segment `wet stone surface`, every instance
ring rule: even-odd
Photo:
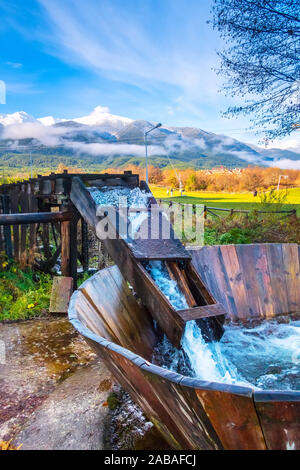
[[[0,324],[0,341],[4,341],[5,349],[5,364],[0,364],[0,440],[8,440],[16,435],[34,410],[42,404],[56,387],[79,368],[83,367],[95,360],[96,356],[74,329],[66,318],[50,320],[37,320],[8,324]]]
[[[12,438],[12,444],[17,447],[21,445],[22,450],[40,450],[79,449],[83,450],[118,449],[163,449],[161,436],[143,414],[141,410],[119,386],[105,366],[97,357],[65,317],[52,319],[41,319],[9,324],[0,324],[0,341],[4,341],[6,353],[5,364],[0,364],[0,441],[8,441]]]

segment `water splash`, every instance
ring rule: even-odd
[[[142,224],[147,220],[148,216],[147,212],[139,212],[140,209],[146,209],[149,204],[149,198],[153,195],[150,193],[137,187],[131,189],[127,187],[119,187],[115,188],[109,187],[104,187],[100,190],[96,187],[90,187],[88,189],[91,195],[98,206],[105,207],[113,207],[118,208],[126,206],[131,209],[136,209],[136,211],[130,212],[128,215],[128,220],[129,224],[128,229],[128,234],[130,238],[137,238]]]
[[[180,290],[176,281],[171,279],[163,262],[161,261],[151,261],[146,264],[145,268],[157,285],[174,308],[177,310],[188,308],[187,302],[184,296]]]
[[[271,389],[300,390],[300,321],[288,321],[285,317],[285,322],[280,324],[280,320],[264,321],[257,326],[226,325],[224,334],[221,341],[206,343],[196,322],[192,321],[186,324],[185,331],[181,341],[181,351],[176,350],[165,336],[156,349],[154,355],[155,362],[172,370],[190,375],[207,381],[211,381],[249,386],[260,389]],[[186,300],[175,281],[171,279],[163,262],[159,261],[151,261],[146,264],[146,269],[161,290],[176,310],[188,308]],[[182,361],[186,362],[185,367]]]

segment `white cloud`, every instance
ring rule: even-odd
[[[65,144],[65,146],[72,149],[78,153],[81,154],[87,153],[95,156],[100,155],[109,156],[113,156],[117,154],[125,155],[129,155],[143,157],[145,156],[145,150],[144,146],[138,145],[111,143],[113,144],[103,143],[91,143],[73,142],[69,142]],[[148,156],[161,155],[166,155],[166,150],[159,146],[153,145],[148,146]]]
[[[37,140],[44,145],[49,145],[53,146],[61,144],[60,137],[65,131],[65,130],[57,128],[50,128],[46,127],[40,123],[36,122],[25,122],[21,124],[15,124],[6,126],[3,130],[1,136],[2,139],[11,139],[13,140],[28,139],[32,138]]]
[[[6,65],[10,66],[10,67],[15,69],[19,69],[23,67],[23,64],[22,63],[12,62],[8,61],[7,63],[6,61]]]
[[[300,170],[300,160],[282,159],[267,164],[269,165],[267,166],[275,167],[283,169],[293,169]]]
[[[275,142],[271,144],[269,148],[272,148],[286,150],[296,151],[300,152],[300,136],[299,134],[299,138],[287,138],[280,141],[281,140],[278,140]]]
[[[168,15],[163,17],[162,24],[158,21],[149,28],[147,20],[147,6],[142,2],[136,5],[134,10],[104,0],[100,3],[92,0],[81,2],[38,0],[45,10],[51,34],[41,33],[40,37],[46,44],[49,51],[65,61],[107,76],[111,79],[138,86],[145,89],[155,89],[159,83],[177,87],[184,93],[185,100],[197,99],[207,103],[221,98],[217,95],[219,80],[212,68],[217,61],[213,46],[208,43],[204,44],[203,39],[209,28],[206,24],[207,14],[202,12],[202,18],[196,1],[182,9],[183,1],[176,6],[172,1],[167,2]]]

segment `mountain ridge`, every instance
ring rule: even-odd
[[[36,151],[43,152],[47,155],[51,154],[70,155],[80,160],[93,161],[93,164],[106,164],[134,161],[144,164],[144,131],[151,128],[154,123],[144,120],[134,120],[121,116],[110,114],[108,108],[97,106],[89,115],[72,119],[61,119],[48,116],[37,119],[23,111],[10,114],[0,114],[0,142],[2,147],[7,146],[6,152],[18,153],[20,144],[25,148],[36,147]],[[254,145],[245,143],[231,137],[206,131],[200,128],[192,127],[162,126],[149,134],[149,156],[153,162],[157,161],[160,166],[177,165],[189,165],[196,168],[209,167],[220,165],[231,167],[236,166],[244,167],[250,165],[289,167],[300,168],[300,153],[288,150],[276,149],[264,149]],[[62,148],[60,152],[54,152],[54,148]],[[3,150],[0,155],[3,160]]]

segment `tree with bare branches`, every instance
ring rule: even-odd
[[[212,9],[213,18],[212,22],[214,27],[225,41],[225,49],[219,52],[221,60],[219,72],[227,78],[224,87],[229,94],[243,98],[243,105],[230,107],[224,114],[230,116],[242,114],[250,114],[254,127],[261,127],[269,138],[288,135],[300,125],[300,63],[299,59],[300,45],[300,0],[215,0]]]

